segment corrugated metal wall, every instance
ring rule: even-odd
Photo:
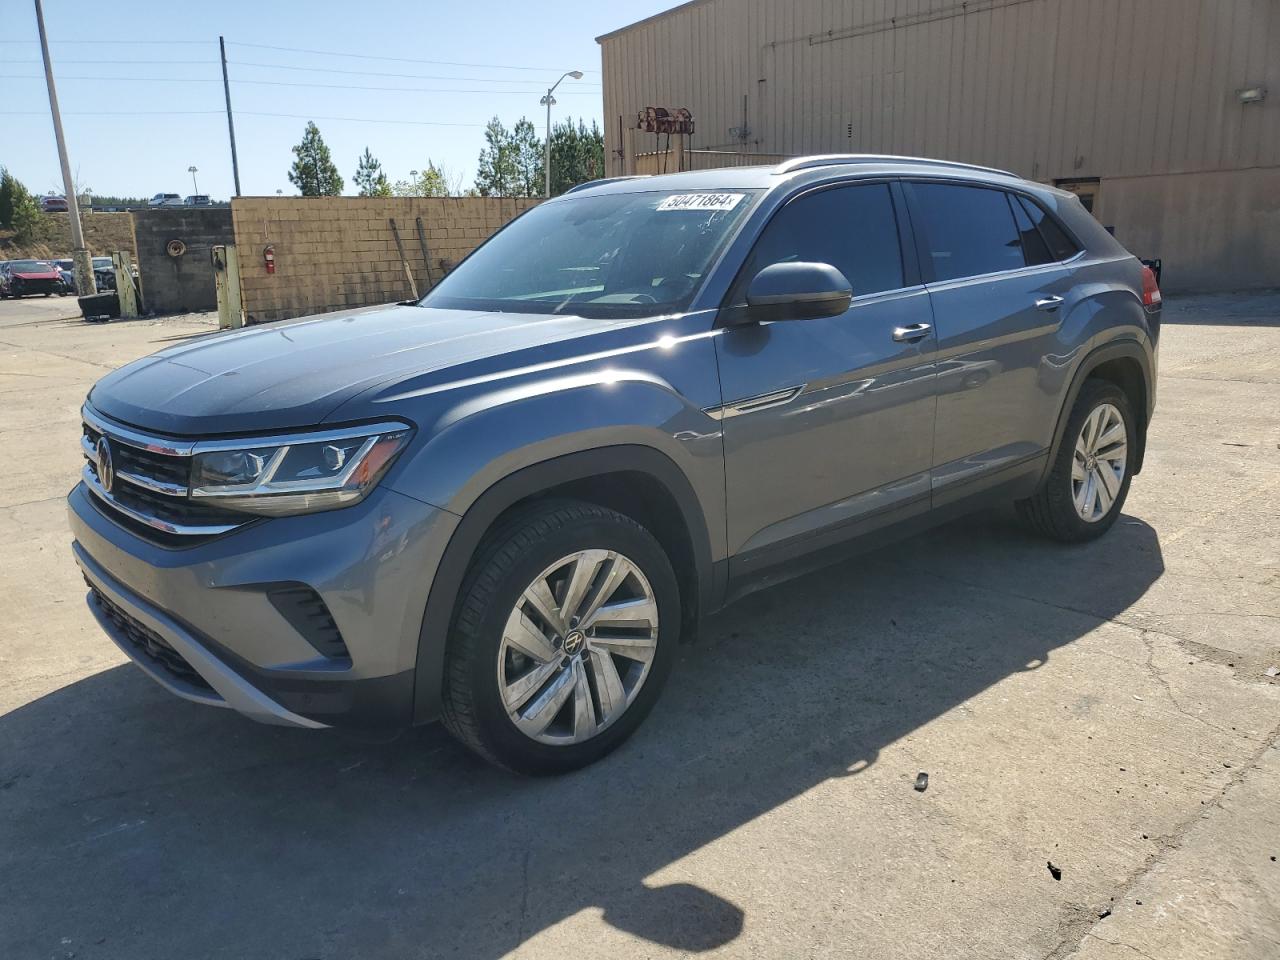
[[[783,161],[787,157],[776,154],[757,154],[711,150],[685,151],[681,157],[672,150],[637,155],[635,159],[635,174],[652,175],[677,171],[677,161],[684,171],[755,165],[774,165]]]
[[[618,115],[628,127],[643,106],[690,107],[697,123],[692,149],[735,147],[729,130],[743,124],[744,95],[749,136],[740,149],[754,153],[875,152],[938,156],[1006,167],[1034,179],[1135,176],[1280,166],[1280,0],[880,0],[696,0],[665,14],[601,39],[609,172],[619,172]],[[1258,83],[1270,87],[1270,97],[1260,104],[1240,104],[1235,91]],[[654,136],[635,132],[637,153],[657,147]]]

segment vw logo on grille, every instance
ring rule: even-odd
[[[96,470],[99,482],[105,492],[111,493],[114,484],[115,474],[110,445],[106,437],[101,435],[96,445]]]

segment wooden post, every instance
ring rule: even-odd
[[[419,299],[416,283],[407,260],[402,240],[398,230],[395,218],[390,218],[390,225],[397,248],[400,259],[414,300]]]
[[[237,251],[234,245],[218,245],[213,247],[211,253],[214,271],[220,329],[237,329],[244,326],[244,320],[241,299],[240,276]]]
[[[685,168],[684,136],[681,134],[677,134],[673,146],[674,151],[673,156],[674,172],[682,172]]]
[[[117,294],[121,319],[135,319],[140,316],[138,292],[136,288],[131,266],[131,257],[127,251],[119,251],[112,254],[113,265],[116,281]]]
[[[428,248],[424,224],[421,216],[416,218],[416,228],[421,250],[424,260],[424,264],[426,271],[427,289],[429,290],[434,284],[432,277]]]
[[[623,132],[623,166],[622,175],[634,175],[636,171],[635,130],[631,128],[626,128]]]

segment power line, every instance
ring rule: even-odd
[[[468,77],[464,76],[410,74],[376,71],[343,70],[329,67],[311,67],[230,60],[229,64],[241,66],[332,74],[370,76],[409,79],[464,81],[493,83],[520,84],[534,84],[541,89],[545,86],[537,81],[501,78]],[[600,87],[600,84],[588,84],[584,86]]]
[[[94,110],[92,111],[63,111],[63,116],[84,116],[88,117],[109,116],[176,116],[222,114],[223,110],[183,111],[114,111]],[[49,115],[48,111],[0,111],[0,116],[38,116],[45,117]]]
[[[333,74],[431,80],[438,80],[533,85],[531,89],[543,90],[544,86],[540,81],[508,78],[494,78],[447,75],[426,75],[376,71],[345,70],[327,67],[308,67],[293,65],[239,61],[227,61],[235,65],[248,67]],[[219,60],[193,60],[189,59],[173,60],[91,59],[61,59],[58,64],[91,65],[206,65],[219,64]],[[8,59],[7,64],[37,64],[43,61],[30,59]],[[583,87],[599,88],[600,84],[577,84]]]
[[[147,65],[153,64],[162,65],[217,64],[218,60],[193,60],[189,59],[175,60],[126,60],[114,58],[110,59],[73,59],[65,58],[58,61],[58,65],[69,64],[93,64],[97,65],[112,64]],[[7,59],[6,63],[20,63],[29,64],[43,62],[38,59]]]
[[[234,84],[243,84],[316,89],[386,91],[458,94],[511,95],[530,96],[539,92],[541,88],[532,89],[506,90],[380,85],[337,84],[232,78],[230,82]],[[221,78],[185,77],[137,77],[65,75],[59,77],[59,81],[172,83],[221,83]],[[18,79],[36,80],[41,78],[31,75],[0,75],[0,80]],[[568,95],[599,96],[599,91],[571,91],[561,91]]]
[[[537,94],[539,90],[502,90],[374,85],[310,83],[266,80],[243,79],[232,77],[230,82],[234,84],[244,84],[274,86],[321,89],[415,92],[462,94],[510,95],[531,96]],[[599,91],[564,91],[575,95],[599,96]]]
[[[178,39],[55,39],[48,41],[52,44],[99,44],[138,45],[143,44],[152,45],[175,44],[205,44],[210,42],[205,40]],[[36,39],[0,39],[0,43],[7,44],[23,44],[38,43]]]
[[[544,67],[504,64],[443,61],[427,59],[395,57],[352,53],[338,51],[288,47],[233,41],[228,42],[234,46],[327,56],[333,56],[393,62],[416,63],[451,66],[534,71],[546,73],[562,69],[559,67]],[[600,73],[595,70],[586,70],[585,73]]]
[[[247,115],[251,116],[296,119],[303,120],[316,120],[340,122],[377,123],[397,124],[423,126],[433,126],[481,128],[488,125],[484,123],[466,123],[431,121],[423,121],[354,117],[343,117],[273,113],[246,111],[238,111],[237,116]]]
[[[379,123],[402,125],[482,128],[487,125],[483,123],[470,123],[353,117],[341,117],[306,114],[292,114],[236,110],[236,116],[247,116],[340,122]],[[220,115],[225,112],[220,109],[197,111],[101,111],[67,112],[63,115],[92,117],[109,116],[175,116]],[[48,116],[48,111],[0,111],[0,116]]]

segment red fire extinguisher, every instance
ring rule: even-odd
[[[275,274],[275,259],[274,248],[271,244],[264,248],[263,254],[266,271],[269,274]]]

